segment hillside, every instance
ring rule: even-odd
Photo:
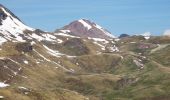
[[[107,34],[103,33],[94,26],[98,24],[85,21],[94,27],[90,29],[99,32],[94,35],[91,31],[87,30],[87,26],[80,25],[73,30],[72,24],[66,26],[54,32],[44,32],[41,30],[28,27],[22,21],[6,8],[1,5],[0,8],[0,79],[0,99],[5,100],[170,100],[170,62],[170,37],[164,36],[152,36],[148,38],[144,36],[131,36],[123,37],[119,39]],[[77,28],[82,27],[79,29],[86,29],[82,33],[86,35],[78,34]],[[99,34],[104,34],[101,38]],[[107,32],[103,27],[102,30]],[[70,32],[66,32],[69,28]],[[86,34],[93,34],[93,35],[88,35]]]

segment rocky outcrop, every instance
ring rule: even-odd
[[[18,50],[20,52],[26,52],[24,53],[28,52],[31,52],[33,49],[33,45],[32,47],[31,43],[26,43],[28,42],[24,43],[18,43],[16,46],[16,50]]]
[[[87,47],[83,42],[81,39],[77,38],[73,38],[69,40],[67,40],[67,41],[63,43],[63,49],[64,47],[66,51],[64,51],[68,54],[80,56],[78,55],[84,55],[89,53],[89,49]]]

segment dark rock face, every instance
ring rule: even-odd
[[[100,38],[102,38],[109,39],[115,37],[113,36],[112,36],[110,32],[105,29],[104,29],[98,25],[94,23],[89,21],[90,20],[83,19],[76,21],[75,21],[71,23],[68,25],[67,25],[61,29],[62,30],[67,30],[71,31],[67,33],[75,36],[84,37]],[[60,31],[60,30],[56,30],[56,32]]]
[[[29,43],[18,43],[16,46],[16,50],[20,51],[21,52],[31,52],[33,50],[33,46]]]
[[[74,54],[72,55],[82,55],[90,53],[89,52],[89,50],[86,46],[81,39],[76,38],[72,38],[74,39],[71,39],[67,41],[63,44],[64,48],[66,48],[68,53],[70,52]]]
[[[18,72],[19,67],[16,65],[18,64],[16,64],[9,59],[0,59],[0,78],[1,80],[0,81],[4,81],[8,82],[11,80],[9,79],[13,77],[11,76],[15,76],[15,73],[13,72]]]
[[[129,35],[127,34],[122,34],[118,37],[120,38],[129,37]]]
[[[39,33],[45,33],[45,32],[39,29],[36,29],[34,32],[38,34]]]
[[[2,21],[6,19],[7,15],[5,14],[1,8],[1,5],[0,8],[0,25],[2,25]]]
[[[128,85],[135,83],[137,80],[134,78],[123,77],[122,79],[121,77],[121,79],[117,81],[117,85],[116,85],[115,89],[120,89]]]

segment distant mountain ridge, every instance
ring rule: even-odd
[[[98,38],[104,38],[106,39],[117,38],[114,36],[108,31],[97,24],[86,19],[81,19],[79,20],[74,21],[60,29],[58,29],[54,32],[63,32],[73,35],[81,37],[87,37],[85,38],[89,37]]]
[[[83,37],[102,38],[106,39],[117,38],[114,36],[108,31],[97,24],[95,24],[95,23],[85,19],[81,19],[76,21],[70,23],[70,24],[63,27],[63,28],[57,30],[56,33],[59,30],[59,32],[60,32],[76,36]],[[32,31],[36,30],[26,25],[16,16],[9,10],[7,8],[0,4],[0,32],[2,33],[6,32],[6,34],[11,34],[15,36],[16,38],[26,30],[31,31]],[[8,39],[10,36],[11,35],[8,35]],[[16,35],[17,33],[18,35]]]

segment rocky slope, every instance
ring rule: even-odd
[[[44,32],[40,30],[31,28],[22,23],[18,18],[3,6],[1,4],[0,9],[1,14],[0,37],[0,99],[5,100],[118,100],[169,100],[170,96],[170,89],[169,85],[170,73],[170,56],[169,52],[170,44],[170,37],[162,36],[164,37],[157,37],[153,36],[146,39],[145,36],[132,36],[124,37],[119,40],[107,34],[107,31],[102,28],[96,29],[96,24],[90,22],[86,20],[82,20],[79,22],[73,22],[73,26],[71,25],[65,27],[54,32]],[[88,27],[80,22],[84,21],[92,27]]]

